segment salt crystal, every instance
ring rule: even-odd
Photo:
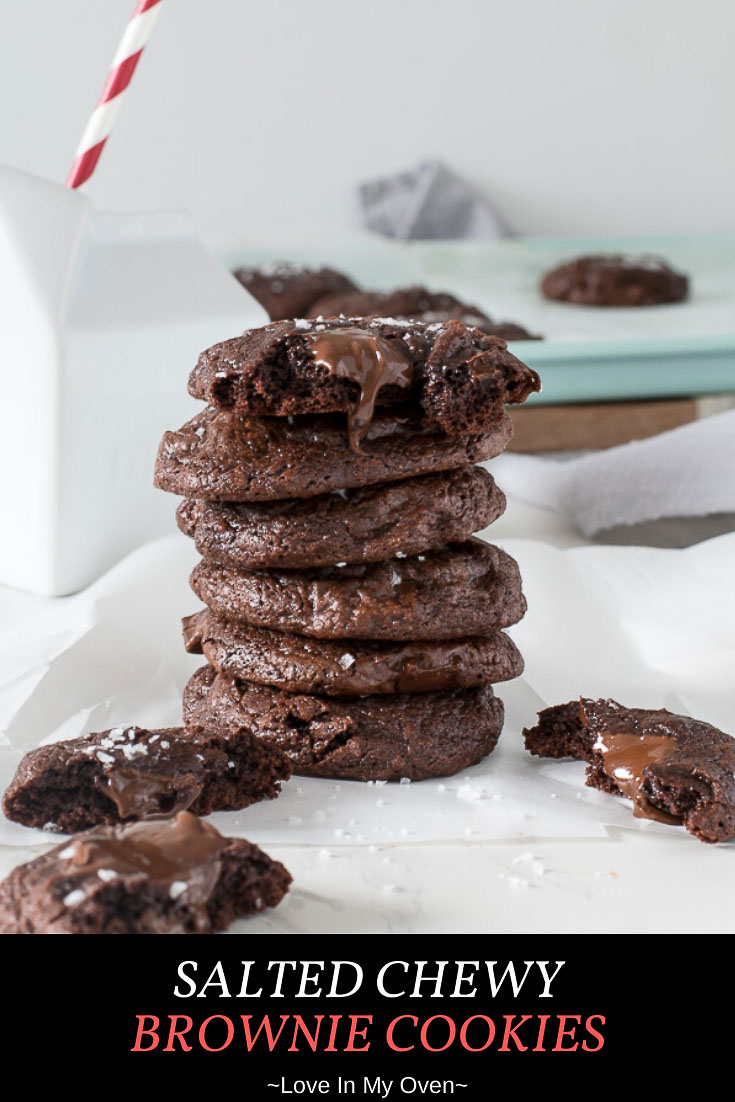
[[[122,751],[126,759],[130,760],[135,757],[143,755],[144,757],[148,752],[148,747],[144,744],[127,744],[122,747]]]
[[[169,895],[172,900],[178,899],[186,890],[188,885],[186,881],[173,881],[169,890]]]
[[[99,878],[105,882],[111,881],[117,878],[118,874],[114,869],[103,868],[98,870],[97,874]]]
[[[84,890],[80,889],[75,889],[67,894],[62,900],[64,907],[73,907],[82,902],[86,899],[86,894]]]
[[[338,661],[341,667],[346,670],[355,664],[356,660],[354,655],[347,652],[342,655]]]

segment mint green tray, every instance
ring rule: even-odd
[[[486,241],[417,242],[406,244],[355,231],[310,236],[299,241],[291,235],[253,240],[222,257],[228,263],[256,263],[282,258],[305,264],[331,263],[354,276],[363,286],[386,288],[420,282],[438,290],[449,290],[484,309],[495,319],[517,321],[546,338],[542,341],[513,342],[514,352],[540,372],[544,390],[531,401],[544,404],[735,393],[735,234],[670,236],[534,237]],[[547,302],[537,290],[543,272],[567,258],[591,252],[655,253],[690,275],[692,294],[685,303],[645,308],[594,308]]]
[[[485,307],[492,317],[519,321],[546,339],[535,342],[514,342],[513,351],[541,373],[543,392],[531,400],[539,404],[701,395],[735,392],[735,233],[714,236],[521,238],[492,243],[420,243],[409,247],[416,252],[424,278],[434,286],[445,285]],[[643,308],[597,308],[547,302],[538,292],[538,281],[545,271],[566,258],[590,252],[617,252],[660,255],[691,277],[691,295],[685,303]]]

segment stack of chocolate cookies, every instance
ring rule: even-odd
[[[154,475],[159,488],[184,496],[177,522],[203,555],[190,580],[205,609],[184,620],[185,645],[208,659],[184,689],[184,724],[222,731],[246,727],[265,743],[286,753],[296,774],[361,780],[412,780],[448,775],[482,759],[496,746],[504,711],[491,685],[520,675],[523,660],[504,630],[526,611],[517,565],[506,553],[471,536],[502,514],[506,500],[486,470],[473,465],[501,453],[512,435],[505,404],[518,403],[539,387],[538,376],[509,352],[503,340],[457,322],[341,318],[276,322],[204,351],[190,378],[189,391],[208,406],[178,431],[164,435]]]

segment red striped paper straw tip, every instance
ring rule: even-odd
[[[159,11],[162,0],[139,0],[113,59],[102,93],[85,129],[66,181],[66,187],[78,189],[86,184],[94,172],[138,63],[150,35]]]

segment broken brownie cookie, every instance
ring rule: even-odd
[[[542,710],[537,726],[524,731],[526,748],[534,755],[556,758],[569,757],[588,762],[586,782],[589,786],[633,800],[634,815],[680,825],[705,842],[720,842],[735,836],[735,739],[708,724],[662,710],[628,709],[612,700],[582,699]]]
[[[161,933],[212,933],[225,928],[238,916],[252,914],[279,903],[292,881],[285,867],[245,840],[224,837],[212,826],[188,812],[180,812],[172,819],[158,819],[124,825],[96,827],[76,836],[43,855],[14,869],[0,885],[0,933],[142,934]]]
[[[207,732],[197,727],[148,730],[132,726],[105,731],[47,745],[26,753],[1,801],[5,816],[28,827],[51,828],[70,833],[101,823],[115,823],[188,809],[201,816],[219,810],[239,810],[259,800],[278,796],[281,782],[290,776],[289,761],[242,728],[226,733]]]

